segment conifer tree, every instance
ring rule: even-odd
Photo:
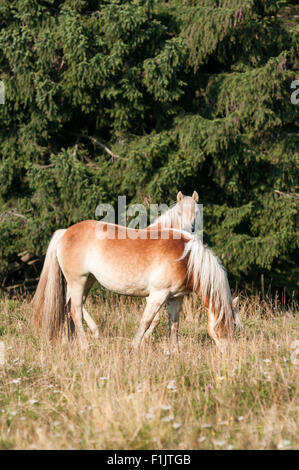
[[[5,104],[0,106],[0,279],[3,286],[32,275],[18,255],[26,250],[38,257],[42,256],[54,230],[93,216],[98,202],[115,203],[118,194],[125,194],[129,202],[142,202],[150,196],[152,202],[172,202],[178,189],[188,194],[196,189],[204,206],[204,239],[217,253],[228,270],[231,282],[236,281],[240,287],[253,285],[259,290],[262,274],[266,285],[292,294],[298,286],[299,274],[296,258],[298,251],[298,218],[299,106],[291,103],[291,83],[298,78],[299,31],[297,2],[246,0],[102,0],[2,0],[0,4],[0,79],[5,83]]]

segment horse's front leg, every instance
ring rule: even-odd
[[[145,333],[143,339],[143,341],[147,341],[150,337],[151,336],[153,331],[160,322],[160,310],[155,316],[150,325],[150,326]]]
[[[147,303],[143,315],[141,319],[139,328],[133,340],[132,345],[133,349],[138,349],[140,346],[145,333],[149,328],[154,318],[167,298],[169,294],[169,290],[158,291],[156,290],[151,292],[147,299]]]
[[[168,313],[169,326],[170,342],[170,347],[173,352],[177,351],[178,349],[178,337],[179,319],[179,315],[183,299],[183,297],[179,297],[177,298],[169,299],[167,303]]]

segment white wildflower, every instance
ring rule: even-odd
[[[162,422],[169,422],[173,420],[174,418],[174,416],[172,415],[168,415],[170,416],[167,416],[163,418],[162,417]]]
[[[225,445],[225,441],[221,440],[215,440],[213,441],[215,446],[223,447]]]
[[[162,410],[167,411],[168,411],[172,408],[171,405],[166,405],[162,404],[161,407]]]
[[[291,441],[290,441],[286,439],[283,439],[285,440],[281,440],[278,444],[277,447],[280,451],[282,449],[289,448],[291,445]]]
[[[16,378],[18,379],[13,379],[13,380],[8,383],[10,384],[19,384],[21,382],[21,378]]]
[[[174,380],[172,380],[168,383],[167,388],[167,389],[171,390],[176,391],[176,381]]]
[[[174,422],[173,425],[173,429],[178,429],[183,425],[179,422]]]
[[[39,403],[37,402],[39,401],[35,399],[32,399],[28,400],[28,403],[32,405]]]

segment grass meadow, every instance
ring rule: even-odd
[[[292,348],[295,340],[299,340],[297,305],[282,307],[277,300],[262,300],[257,296],[241,296],[240,311],[243,326],[228,352],[221,356],[207,334],[205,314],[196,298],[191,296],[184,300],[180,326],[180,350],[175,356],[168,353],[168,337],[167,314],[164,308],[161,322],[149,343],[137,354],[130,351],[130,342],[137,330],[145,301],[101,292],[87,301],[87,308],[100,327],[100,338],[96,340],[89,335],[90,351],[81,353],[74,342],[70,344],[65,339],[48,345],[32,330],[30,299],[1,297],[0,302],[0,339],[4,345],[4,364],[0,366],[0,449],[257,449],[299,449],[298,421],[299,417],[298,385],[299,381],[299,354]]]

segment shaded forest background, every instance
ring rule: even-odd
[[[204,239],[219,256],[227,270],[232,287],[278,291],[289,296],[298,293],[299,276],[298,255],[299,105],[291,104],[291,82],[299,77],[299,8],[297,2],[246,0],[97,1],[93,0],[0,0],[0,79],[5,83],[5,104],[0,106],[0,284],[5,290],[17,285],[32,289],[39,274],[42,258],[53,231],[94,216],[96,206],[101,202],[116,203],[118,195],[126,195],[128,202],[172,203],[178,190],[190,195],[196,189],[204,208]]]

